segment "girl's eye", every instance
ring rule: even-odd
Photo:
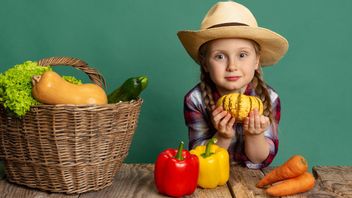
[[[216,54],[215,57],[215,59],[221,60],[225,58],[226,57],[222,54]]]
[[[249,55],[245,52],[241,52],[239,56],[241,57],[239,58],[243,58]]]

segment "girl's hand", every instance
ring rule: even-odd
[[[219,133],[217,134],[226,139],[232,139],[233,136],[234,138],[235,133],[233,127],[233,126],[235,122],[235,118],[231,116],[231,114],[226,111],[225,112],[221,106],[218,107],[213,107],[212,116],[212,121],[214,126],[218,132]]]
[[[270,121],[268,117],[261,115],[259,115],[258,109],[253,109],[255,110],[251,111],[248,117],[244,119],[243,124],[244,134],[247,135],[257,135],[261,134],[268,129],[269,125],[270,125]]]

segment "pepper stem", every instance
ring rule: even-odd
[[[217,139],[214,137],[210,139],[206,145],[205,153],[202,154],[202,157],[206,158],[213,154],[212,152],[211,154],[211,146],[217,142]]]
[[[184,147],[184,143],[182,140],[179,145],[177,154],[176,154],[175,158],[179,160],[184,160],[182,153]]]

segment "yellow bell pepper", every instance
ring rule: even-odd
[[[199,169],[198,186],[205,188],[215,188],[219,185],[225,185],[229,178],[230,167],[229,160],[229,155],[227,150],[218,146],[214,144],[216,142],[216,138],[212,138],[207,144],[206,146],[203,145],[199,146],[189,152],[198,156],[199,160]]]

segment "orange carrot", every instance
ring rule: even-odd
[[[306,172],[301,175],[297,177],[285,180],[276,185],[275,184],[267,189],[266,188],[266,193],[267,193],[272,196],[284,196],[296,194],[305,192],[313,188],[315,184],[315,179],[311,173],[307,172]]]
[[[294,155],[282,165],[274,169],[263,177],[257,184],[256,187],[261,188],[272,183],[286,179],[297,177],[307,171],[308,167],[307,161],[302,156],[298,155]]]

